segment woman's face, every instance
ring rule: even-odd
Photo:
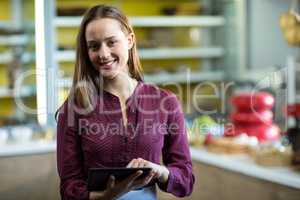
[[[103,78],[113,79],[114,78],[121,73],[128,73],[128,65],[127,65],[129,49],[131,49],[133,45],[133,33],[125,34],[121,28],[121,24],[117,20],[109,18],[100,18],[92,21],[87,25],[85,33],[89,57],[95,69],[99,71]]]

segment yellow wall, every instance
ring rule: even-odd
[[[0,3],[0,20],[9,20],[10,18],[10,13],[11,9],[10,4],[10,0],[1,0]]]

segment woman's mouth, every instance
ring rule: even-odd
[[[107,70],[111,69],[111,68],[113,64],[116,60],[114,59],[115,60],[111,60],[103,62],[102,62],[99,64],[101,68],[102,69]]]

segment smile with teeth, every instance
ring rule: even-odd
[[[112,64],[116,61],[114,60],[109,60],[111,61],[101,62],[100,64],[101,68],[106,69],[107,69],[111,68]]]

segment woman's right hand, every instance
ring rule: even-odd
[[[90,200],[103,200],[101,199],[110,200],[114,200],[134,189],[140,188],[148,184],[154,176],[155,174],[153,171],[147,176],[143,178],[138,179],[139,177],[143,172],[140,170],[125,179],[119,182],[116,182],[114,177],[112,175],[109,179],[106,190],[99,192],[90,192],[89,197]]]

